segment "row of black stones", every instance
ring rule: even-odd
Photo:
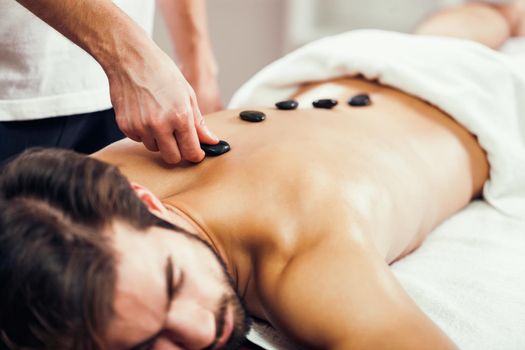
[[[240,118],[245,121],[252,122],[261,122],[265,120],[266,116],[263,112],[250,110],[240,112]],[[349,105],[358,107],[370,105],[371,101],[369,95],[365,94],[358,94],[360,95],[353,96],[348,102]],[[320,99],[313,102],[312,105],[316,108],[327,109],[331,109],[337,105],[338,101],[334,99]],[[277,102],[275,105],[278,109],[283,110],[294,110],[298,108],[299,104],[296,100],[286,100],[285,101]]]
[[[359,107],[367,106],[371,104],[371,100],[369,94],[360,94],[352,97],[347,102],[350,106]],[[313,101],[312,104],[315,108],[327,109],[331,109],[338,105],[338,101],[334,99],[318,99],[320,100]]]
[[[354,96],[347,101],[350,106],[358,107],[367,106],[371,104],[371,100],[369,94],[360,94]],[[334,99],[320,99],[312,102],[313,107],[323,109],[331,109],[338,105],[338,101]],[[282,101],[275,104],[276,107],[281,110],[292,110],[297,109],[299,105],[297,101],[293,100],[285,100],[287,101]]]
[[[217,144],[213,145],[205,144],[201,143],[201,147],[207,156],[218,156],[230,151],[231,147],[226,141],[222,140]],[[266,119],[266,115],[262,112],[249,110],[240,112],[240,118],[245,121],[252,122],[261,122]],[[358,107],[367,106],[371,104],[371,100],[369,94],[358,94],[348,100],[348,104],[351,106]],[[326,109],[331,109],[338,105],[338,101],[334,99],[320,99],[312,102],[312,104],[315,108]],[[298,108],[299,104],[296,100],[284,100],[276,103],[275,106],[280,110],[294,110]]]

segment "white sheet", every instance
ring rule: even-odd
[[[509,39],[503,46],[500,51],[507,54],[514,55],[518,55],[525,54],[525,36],[523,37]]]
[[[499,54],[477,44],[455,39],[414,37],[409,35],[375,31],[359,31],[322,40],[307,46],[276,62],[263,70],[238,91],[232,100],[231,107],[270,105],[293,94],[301,83],[359,74],[405,91],[433,103],[454,117],[476,135],[488,155],[491,166],[490,179],[484,189],[485,202],[477,202],[441,225],[417,251],[394,265],[392,269],[407,291],[424,311],[463,349],[525,349],[525,56]],[[257,324],[249,336],[252,341],[268,349],[293,349],[283,337],[270,328]],[[505,47],[508,53],[520,51],[511,43]]]

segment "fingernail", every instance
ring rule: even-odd
[[[206,127],[205,130],[205,131],[209,137],[210,137],[218,141],[220,139]]]

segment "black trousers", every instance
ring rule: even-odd
[[[90,154],[117,140],[124,138],[124,134],[119,129],[116,123],[114,109],[83,114],[26,121],[18,121],[0,122],[0,165],[6,162],[25,150],[32,147],[50,147],[70,149],[81,153]]]

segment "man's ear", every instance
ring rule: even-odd
[[[131,183],[131,187],[135,192],[138,197],[144,202],[150,211],[155,212],[162,214],[166,211],[165,207],[159,199],[159,198],[154,195],[151,191],[141,185],[135,183]]]

